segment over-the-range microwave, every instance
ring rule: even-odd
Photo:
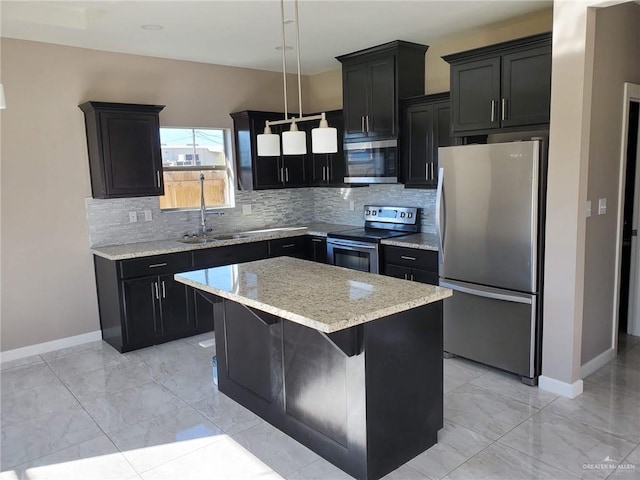
[[[345,183],[397,183],[398,179],[397,167],[398,163],[398,152],[397,139],[379,141],[344,143],[344,152],[347,169],[347,174],[344,179]]]

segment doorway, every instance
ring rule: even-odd
[[[619,286],[619,297],[617,313],[616,331],[614,336],[616,340],[624,338],[626,334],[640,335],[640,254],[637,234],[640,223],[640,166],[639,161],[640,151],[638,147],[640,107],[640,85],[625,83],[625,99],[621,156],[622,155],[624,180],[623,189],[623,208],[621,212],[621,230],[622,238],[619,244],[620,271]],[[613,347],[617,348],[618,342]]]

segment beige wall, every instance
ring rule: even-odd
[[[2,38],[1,68],[8,108],[2,111],[1,180],[1,286],[2,290],[0,350],[4,351],[99,330],[94,277],[85,215],[85,198],[91,196],[83,115],[76,105],[88,100],[160,104],[166,105],[160,116],[161,125],[179,125],[232,127],[230,112],[249,108],[282,111],[282,78],[280,74],[259,71],[111,53]],[[294,90],[290,104],[297,106]]]
[[[614,341],[614,306],[616,279],[618,274],[616,261],[617,223],[620,171],[620,146],[621,138],[624,82],[640,83],[640,5],[633,3],[619,5],[594,10],[595,39],[591,113],[587,197],[592,203],[592,216],[586,220],[585,273],[581,363],[584,364],[611,348]],[[600,198],[607,198],[607,214],[597,216],[597,205]]]
[[[553,12],[550,8],[467,32],[462,32],[451,36],[429,46],[425,60],[425,94],[449,91],[449,64],[441,59],[444,55],[481,47],[530,35],[551,31],[553,23]],[[331,71],[309,77],[309,103],[313,111],[325,109],[339,109],[342,105],[342,88],[341,69]]]

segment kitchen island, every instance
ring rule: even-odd
[[[380,478],[433,445],[443,424],[442,381],[442,300],[452,294],[448,289],[286,257],[268,259],[177,274],[175,280],[224,299],[222,308],[214,318],[218,363],[219,390],[356,478],[363,479]]]

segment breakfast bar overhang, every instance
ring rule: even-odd
[[[219,300],[214,321],[218,364],[219,391],[236,401],[354,477],[360,479],[378,479],[435,444],[438,430],[443,426],[442,300],[452,294],[448,289],[286,257],[268,259],[178,274],[175,279]]]

